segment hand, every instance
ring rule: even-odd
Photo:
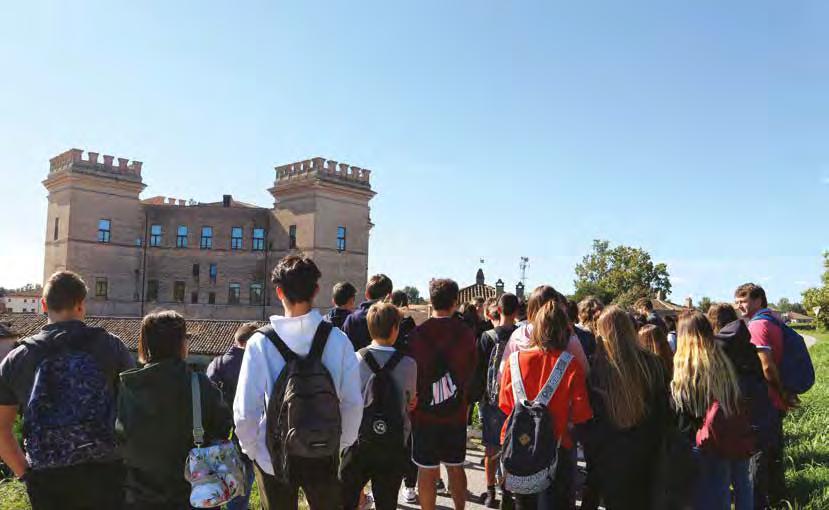
[[[412,412],[416,409],[418,401],[416,394],[409,402],[407,406],[407,408],[408,412]]]

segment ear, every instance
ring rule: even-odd
[[[43,313],[48,313],[48,309],[46,300],[43,296],[40,300],[42,311],[43,309]]]
[[[276,287],[275,288],[276,294],[278,299],[281,301],[285,300],[285,295],[282,289],[278,286]]]

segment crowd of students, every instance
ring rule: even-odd
[[[280,260],[271,278],[285,315],[272,315],[266,328],[250,322],[237,329],[233,346],[198,376],[205,442],[233,437],[246,464],[245,495],[229,501],[228,509],[244,509],[255,477],[263,509],[297,509],[301,488],[312,510],[364,508],[370,504],[367,485],[377,510],[395,509],[401,487],[405,501],[435,510],[443,464],[455,509],[463,509],[469,496],[465,469],[468,425],[476,407],[481,422],[487,490],[478,500],[491,509],[574,508],[579,493],[582,509],[731,509],[769,508],[784,496],[782,419],[798,398],[781,380],[785,326],[769,309],[763,288],[745,283],[735,291],[736,306],[716,303],[706,315],[688,309],[675,320],[655,314],[650,300],[642,299],[629,311],[589,297],[575,303],[547,284],[536,288],[525,302],[512,294],[458,304],[458,283],[444,278],[430,282],[431,317],[418,325],[407,314],[407,297],[382,273],[368,280],[364,301],[357,305],[354,284],[338,283],[333,290],[334,307],[324,316],[313,307],[321,274],[311,259],[293,255]],[[190,509],[190,485],[183,476],[183,464],[193,443],[193,403],[186,320],[175,311],[156,311],[143,318],[138,345],[138,366],[116,335],[84,325],[86,286],[76,274],[64,270],[51,276],[44,288],[44,308],[50,320],[40,333],[24,340],[0,363],[0,458],[25,485],[34,509]],[[529,493],[508,482],[519,477],[521,465],[552,443],[554,460],[539,491]],[[542,427],[527,435],[518,415],[531,408]],[[17,415],[21,415],[25,452],[12,434]],[[579,451],[586,464],[586,482],[577,484]]]

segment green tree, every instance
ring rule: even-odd
[[[594,295],[606,303],[612,302],[622,306],[629,306],[639,298],[653,296],[661,293],[668,294],[672,291],[666,264],[662,263],[654,264],[649,253],[640,248],[635,248],[622,245],[610,248],[610,242],[603,240],[594,240],[591,253],[583,257],[582,262],[575,266],[576,280],[574,280],[575,298],[579,300],[588,295]]]
[[[700,299],[696,309],[703,313],[707,313],[713,302],[709,297],[705,296]]]
[[[419,290],[415,287],[411,286],[405,286],[402,290],[406,293],[410,304],[423,304],[423,299],[421,298]]]
[[[824,259],[824,272],[822,276],[822,286],[808,289],[803,292],[803,305],[809,314],[815,316],[818,323],[825,329],[829,329],[829,250],[823,253]]]

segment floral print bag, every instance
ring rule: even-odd
[[[244,495],[244,468],[238,451],[233,443],[227,440],[204,446],[204,432],[201,413],[201,397],[198,374],[194,372],[191,377],[191,383],[193,407],[193,437],[195,447],[190,450],[184,469],[184,477],[191,485],[190,505],[195,508],[213,508],[221,506],[237,496]]]

